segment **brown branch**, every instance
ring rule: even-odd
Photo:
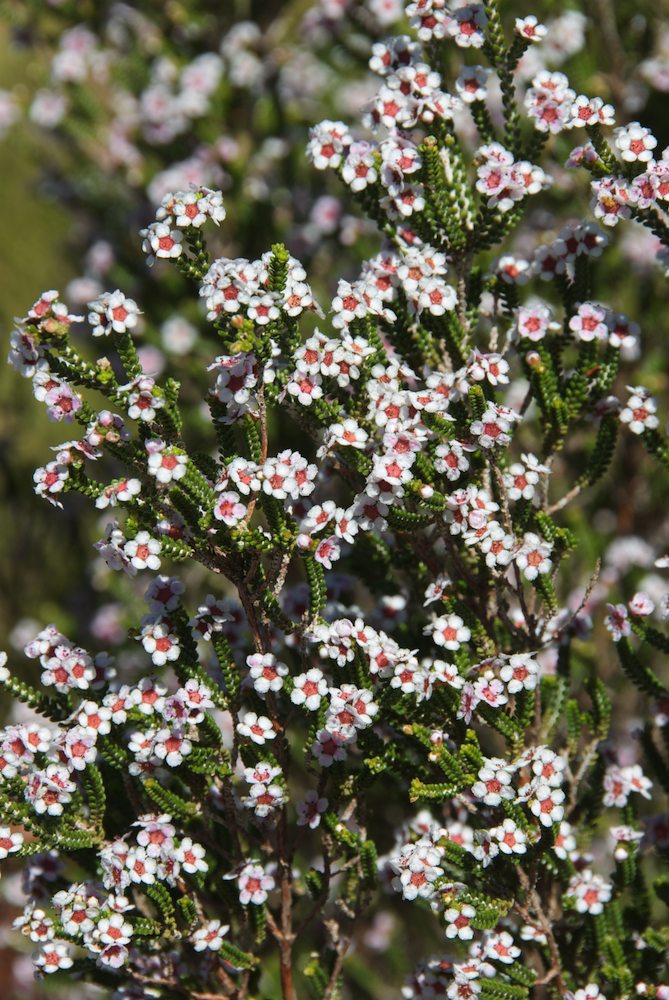
[[[519,881],[527,895],[528,901],[538,923],[546,937],[551,959],[551,966],[547,971],[543,981],[547,982],[556,979],[556,985],[560,995],[564,995],[566,991],[566,985],[562,976],[562,967],[560,954],[551,924],[543,908],[541,899],[535,887],[531,885],[528,875],[520,864],[517,868]],[[531,922],[532,918],[528,921],[528,910],[517,902],[514,906],[526,922]]]
[[[128,973],[129,977],[144,985],[165,987],[180,995],[192,1000],[232,1000],[238,1000],[239,994],[238,987],[228,974],[221,968],[217,974],[228,991],[227,993],[216,993],[193,991],[181,985],[176,978],[154,977],[144,975],[129,968]]]
[[[292,925],[292,860],[287,845],[286,814],[285,806],[281,814],[277,828],[280,880],[281,906],[281,938],[279,942],[281,966],[281,979],[283,996],[284,1000],[294,1000],[294,992],[292,962],[292,948],[295,938]]]

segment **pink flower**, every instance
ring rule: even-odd
[[[631,635],[631,625],[628,619],[628,612],[626,607],[622,604],[615,605],[607,604],[608,614],[605,619],[604,623],[606,628],[611,634],[614,641],[617,642],[622,638]]]
[[[330,767],[334,762],[345,760],[347,756],[346,744],[350,741],[350,737],[346,734],[342,732],[332,732],[327,729],[322,729],[318,734],[315,742],[312,746],[312,754],[318,761],[322,767]]]
[[[594,340],[604,340],[608,339],[607,311],[603,306],[590,302],[579,304],[576,314],[569,320],[569,327],[576,335],[577,339],[583,342],[590,342]]]
[[[318,543],[313,558],[327,569],[331,569],[333,562],[338,560],[340,555],[340,544],[336,535],[332,535]]]
[[[65,383],[60,383],[56,386],[48,390],[44,398],[49,418],[55,421],[71,422],[82,404],[82,397]]]
[[[655,604],[651,598],[643,592],[637,592],[629,602],[628,607],[631,614],[636,617],[645,617],[651,615],[655,608]]]
[[[247,509],[245,505],[241,503],[239,494],[233,491],[225,491],[217,497],[214,507],[214,516],[217,520],[221,521],[228,527],[235,527],[243,520],[247,513]]]
[[[323,797],[319,797],[317,792],[313,790],[309,790],[306,794],[304,800],[298,803],[296,807],[298,812],[297,825],[302,826],[308,825],[311,830],[316,829],[320,824],[321,815],[328,809],[328,799]]]

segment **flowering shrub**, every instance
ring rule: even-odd
[[[96,982],[123,997],[357,996],[347,960],[382,900],[400,897],[403,927],[423,919],[430,950],[395,996],[464,998],[667,996],[669,819],[661,811],[668,773],[669,692],[655,665],[669,640],[658,624],[669,612],[665,588],[613,594],[603,625],[611,671],[599,658],[600,606],[609,594],[596,566],[579,559],[593,525],[568,519],[609,471],[619,434],[639,441],[666,470],[669,448],[654,399],[629,366],[638,358],[639,325],[597,297],[598,264],[620,219],[635,219],[664,240],[667,159],[657,158],[655,137],[638,122],[615,128],[614,108],[573,90],[563,73],[539,70],[519,103],[513,69],[546,30],[533,16],[517,19],[507,39],[496,0],[456,8],[425,0],[406,6],[413,32],[374,46],[371,65],[382,81],[364,116],[367,140],[331,119],[313,127],[307,151],[316,169],[333,169],[385,238],[356,279],[339,281],[327,331],[303,266],[279,243],[256,260],[210,256],[210,234],[227,224],[224,197],[206,186],[168,193],[141,238],[148,263],[175,268],[193,283],[221,352],[210,359],[204,408],[197,377],[185,385],[144,372],[131,334],[143,306],[116,288],[88,304],[89,340],[77,347],[83,322],[53,291],[45,292],[17,325],[9,355],[53,420],[82,427],[35,476],[35,491],[57,507],[74,491],[114,514],[95,549],[110,569],[142,582],[147,610],[130,633],[139,653],[134,674],[107,652],[90,652],[48,624],[25,647],[41,669],[41,689],[0,666],[1,684],[39,715],[4,729],[0,746],[0,854],[24,858],[28,904],[16,924],[35,945],[35,969]],[[531,203],[548,188],[552,136],[586,130],[569,162],[592,192],[593,220],[570,221],[526,252],[509,241]],[[454,44],[486,58],[487,66],[461,65],[449,91],[440,71],[442,53]],[[643,715],[638,755],[630,748],[624,702],[639,691]],[[468,112],[478,137],[474,150],[461,141],[453,117]],[[504,116],[490,115],[485,90],[494,74],[500,81]],[[657,569],[667,569],[669,558],[650,549]],[[89,358],[101,343],[114,357]]]

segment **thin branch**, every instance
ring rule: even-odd
[[[582,482],[576,484],[573,488],[558,501],[551,505],[547,509],[547,513],[551,515],[556,512],[561,510],[568,505],[571,501],[577,497],[588,484],[586,482]]]

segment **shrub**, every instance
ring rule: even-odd
[[[320,311],[300,262],[277,243],[258,260],[210,258],[207,233],[226,222],[222,193],[204,187],[168,194],[141,238],[150,262],[165,260],[194,283],[218,342],[208,389],[143,372],[131,334],[140,305],[115,289],[89,303],[90,341],[80,349],[73,335],[81,322],[52,290],[42,295],[17,327],[10,355],[53,420],[82,425],[84,437],[61,444],[54,460],[35,473],[36,492],[57,506],[74,490],[115,515],[95,548],[109,567],[133,579],[150,571],[146,613],[131,631],[142,660],[136,667],[87,651],[49,625],[25,648],[42,665],[41,689],[1,668],[4,687],[47,721],[12,724],[3,732],[0,851],[25,858],[29,903],[17,923],[37,945],[35,967],[115,988],[117,997],[362,996],[373,967],[346,962],[376,910],[393,906],[408,938],[415,918],[430,946],[401,992],[404,997],[666,996],[668,819],[659,811],[667,780],[668,693],[653,651],[666,652],[667,593],[618,593],[600,626],[607,587],[592,553],[593,497],[610,472],[619,434],[638,440],[665,469],[669,452],[652,395],[637,379],[639,327],[597,296],[598,261],[611,238],[595,221],[570,222],[524,253],[508,247],[529,206],[552,181],[541,165],[553,135],[584,128],[588,139],[569,161],[592,186],[594,216],[607,228],[631,217],[665,239],[666,160],[655,158],[656,137],[636,122],[610,131],[615,111],[599,99],[576,95],[563,73],[539,72],[519,106],[513,69],[544,31],[533,17],[518,19],[508,41],[496,0],[447,12],[438,2],[409,4],[413,33],[374,47],[372,62],[382,84],[363,121],[376,140],[358,140],[342,122],[326,120],[312,130],[308,151],[316,169],[333,168],[385,238],[356,281],[340,280],[327,334],[313,325]],[[451,42],[485,55],[489,67],[462,66],[451,94],[436,68]],[[638,691],[644,719],[638,758],[629,748],[629,698]],[[478,133],[474,150],[461,141],[453,120],[465,104]],[[494,121],[485,99],[492,72],[500,81],[504,116]],[[114,356],[88,359],[99,343]],[[669,560],[651,549],[658,570]]]

